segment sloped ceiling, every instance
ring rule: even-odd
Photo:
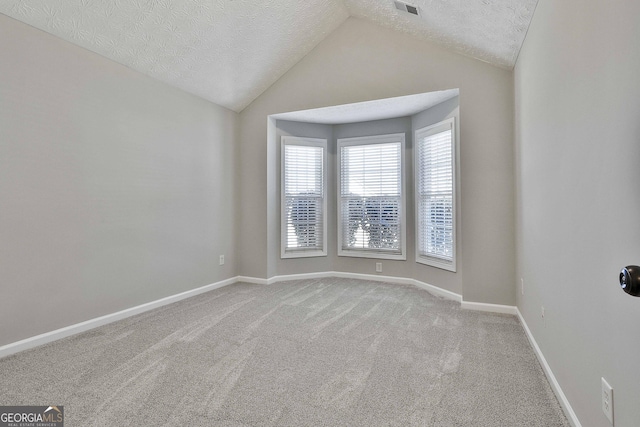
[[[415,0],[407,2],[418,7],[421,13],[418,17],[397,10],[392,0],[23,0],[1,0],[0,12],[104,56],[143,73],[235,111],[241,111],[350,16],[356,17],[437,43],[451,50],[506,68],[513,68],[532,16],[537,0]]]
[[[513,68],[533,15],[538,0],[402,0],[419,8],[420,17],[397,11],[393,1],[359,0],[344,0],[351,15],[439,44],[450,50],[508,69]]]

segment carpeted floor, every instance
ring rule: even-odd
[[[516,317],[462,310],[459,303],[443,300],[415,287],[365,281],[334,278],[285,282],[268,286],[239,283],[0,360],[0,405],[64,405],[66,426],[486,426],[569,426]]]

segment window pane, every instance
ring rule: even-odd
[[[402,201],[401,162],[401,142],[383,143],[344,146],[340,147],[341,163],[341,208],[342,234],[341,238],[343,250],[362,250],[397,254],[401,253],[401,205]]]
[[[283,195],[285,222],[284,242],[285,252],[322,251],[324,247],[324,178],[323,164],[324,148],[319,146],[284,144],[283,185],[284,194]]]
[[[445,259],[452,259],[453,255],[453,208],[451,196],[423,196],[419,202],[419,214],[422,220],[419,239],[420,241],[420,254],[444,258]]]
[[[447,130],[422,136],[417,132],[417,154],[416,175],[418,218],[418,256],[435,258],[447,262],[452,262],[454,257],[454,223],[453,200],[453,133],[451,128]]]
[[[285,145],[285,179],[284,177],[285,194],[290,195],[311,194],[319,196],[323,196],[323,147]]]
[[[319,197],[293,196],[286,197],[287,233],[287,237],[286,248],[309,249],[321,250],[323,246],[323,200]]]

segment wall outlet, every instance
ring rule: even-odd
[[[219,265],[224,265],[225,261],[224,255],[220,255],[219,258]]]
[[[521,294],[524,295],[524,281],[522,277],[521,280]]]
[[[376,262],[375,269],[376,267],[376,272],[381,273],[382,271],[382,262]]]
[[[611,386],[607,382],[604,378],[601,378],[602,394],[602,410],[605,415],[608,419],[612,426],[614,424],[613,419],[613,391]]]

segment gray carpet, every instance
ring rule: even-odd
[[[461,310],[459,303],[444,300],[412,286],[334,278],[286,282],[268,286],[239,283],[0,360],[0,405],[64,405],[67,426],[507,426],[569,426],[516,317]]]

